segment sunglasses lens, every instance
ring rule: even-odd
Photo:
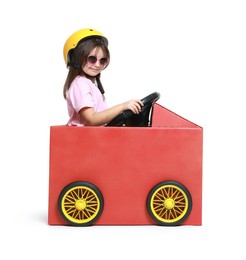
[[[87,59],[88,62],[92,64],[96,63],[97,62],[97,58],[94,56],[89,56]]]
[[[101,58],[100,60],[100,64],[103,65],[107,63],[107,58]]]

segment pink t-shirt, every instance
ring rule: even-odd
[[[83,108],[88,107],[92,107],[97,112],[104,111],[107,107],[107,105],[99,89],[98,88],[91,80],[81,76],[77,76],[73,81],[68,91],[67,90],[66,98],[67,102],[68,112],[70,118],[67,124],[71,126],[71,125],[80,126],[84,126],[84,122],[80,119],[79,115],[79,111]]]

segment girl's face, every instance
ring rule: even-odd
[[[97,47],[92,50],[87,58],[87,61],[83,68],[82,68],[84,72],[88,75],[93,77],[97,75],[108,65],[109,61],[110,60],[106,57],[105,56],[101,48],[99,47]]]

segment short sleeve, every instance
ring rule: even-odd
[[[67,97],[70,101],[75,111],[78,113],[82,108],[87,107],[93,107],[94,105],[94,103],[91,91],[91,87],[88,81],[89,80],[75,80],[71,85],[69,90],[67,94]]]

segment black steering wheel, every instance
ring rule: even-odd
[[[125,125],[126,126],[141,127],[145,127],[149,126],[150,119],[149,118],[151,109],[154,103],[160,98],[160,94],[157,92],[153,92],[153,93],[149,95],[142,99],[140,100],[142,101],[144,105],[141,110],[142,111],[138,114],[134,114],[131,110],[125,110],[105,126],[121,126]]]

